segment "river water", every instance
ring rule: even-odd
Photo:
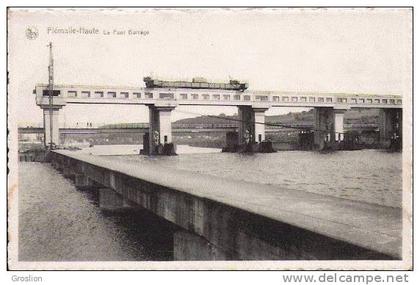
[[[172,260],[172,233],[176,228],[139,210],[114,213],[104,212],[99,209],[96,192],[77,190],[72,183],[47,164],[25,162],[19,164],[19,260],[67,261],[146,260]],[[377,150],[343,151],[323,154],[314,152],[293,151],[250,155],[216,152],[210,149],[197,149],[184,146],[178,147],[179,156],[165,157],[150,157],[136,155],[141,146],[98,146],[80,151],[103,156],[106,160],[122,160],[134,167],[146,164],[156,164],[163,167],[189,170],[192,174],[201,173],[238,180],[274,185],[282,189],[290,189],[310,192],[394,207],[401,207],[402,187],[402,153],[393,153]]]

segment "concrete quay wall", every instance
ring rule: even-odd
[[[329,235],[329,231],[314,231],[303,223],[301,228],[293,220],[290,224],[286,220],[274,219],[264,214],[252,211],[223,202],[217,190],[218,184],[214,183],[214,196],[205,195],[201,192],[190,191],[187,186],[185,192],[177,185],[171,186],[166,183],[157,183],[155,179],[148,179],[147,175],[137,175],[101,162],[99,158],[86,158],[63,151],[51,152],[51,162],[58,169],[64,172],[68,177],[72,173],[96,184],[114,190],[120,197],[148,210],[160,217],[178,226],[179,230],[174,236],[174,256],[176,260],[303,260],[318,259],[322,260],[337,259],[399,259],[398,251],[386,247],[398,244],[398,239],[392,238],[388,245],[383,241],[384,247],[376,246],[364,237],[355,239],[354,243],[348,240],[335,238]],[[201,187],[191,182],[191,187]],[[243,196],[244,201],[253,197]],[[319,225],[320,229],[329,227],[324,225]],[[165,172],[159,173],[164,180]],[[348,225],[349,236],[353,236]],[[336,232],[345,232],[345,229],[340,229]],[[314,226],[318,226],[315,221]]]

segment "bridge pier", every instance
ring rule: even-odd
[[[340,109],[334,109],[334,122],[335,142],[337,143],[341,143],[343,140],[344,142],[344,114],[346,110]]]
[[[255,139],[254,141],[258,143],[262,143],[265,139],[265,111],[269,109],[267,108],[253,108],[254,116]]]
[[[238,115],[240,122],[239,121],[238,136],[238,142],[239,146],[241,144],[248,143],[254,140],[255,126],[252,121],[254,120],[253,116],[252,107],[250,106],[239,106],[238,109]]]
[[[74,175],[75,179],[75,186],[78,188],[82,189],[91,188],[95,186],[95,185],[94,181],[84,174],[77,173]]]
[[[211,243],[207,240],[199,235],[184,230],[181,230],[174,233],[173,244],[174,248],[174,260],[177,261],[207,260],[227,260],[232,259],[229,253]]]
[[[229,152],[273,152],[271,143],[265,141],[265,111],[268,110],[269,106],[264,105],[260,106],[238,106],[238,113],[240,122],[238,132],[236,145],[231,145],[234,143],[232,134],[227,134],[227,146],[222,150]]]
[[[402,150],[402,109],[393,108],[393,109],[380,109],[379,127],[380,141],[381,146],[389,148],[389,147],[398,150]]]
[[[132,208],[131,204],[121,195],[116,192],[112,189],[108,188],[100,188],[98,189],[99,197],[99,207],[103,210],[111,211]]]
[[[315,121],[314,132],[314,148],[320,150],[336,146],[337,145],[344,140],[344,117],[345,109],[337,109],[325,107],[315,107],[314,110]]]
[[[265,140],[265,111],[268,110],[268,107],[264,108],[254,108],[250,106],[239,106],[238,109],[239,120],[240,120],[238,143],[240,144],[252,142],[260,143]]]
[[[63,175],[66,179],[67,178],[73,179],[75,176],[74,172],[71,167],[68,167],[64,166],[63,169]]]
[[[52,136],[51,138],[50,135],[50,115],[51,117],[50,111],[48,106],[44,106],[42,107],[43,111],[43,115],[44,135],[44,146],[48,148],[50,144],[50,140],[52,137],[52,141],[53,145],[57,146],[60,144],[59,137],[59,111],[61,107],[54,106],[52,112]]]
[[[172,141],[171,111],[177,106],[174,104],[168,104],[166,105],[159,106],[157,105],[149,105],[149,123],[148,146],[144,145],[142,153],[150,155],[175,155],[175,147]]]

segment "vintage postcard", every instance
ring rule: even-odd
[[[101,270],[326,270],[412,270],[412,8],[304,8],[36,8],[8,7],[8,43],[8,265],[11,270],[56,269]]]

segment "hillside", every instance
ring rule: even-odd
[[[291,125],[297,125],[308,126],[314,124],[314,115],[313,110],[298,112],[290,112],[287,114],[270,116],[266,116],[266,122],[275,124],[276,123]],[[207,116],[207,115],[191,118],[186,118],[173,122],[174,125],[181,124],[189,124],[193,125],[206,124],[238,124],[238,115],[229,116],[222,114],[215,116]],[[345,113],[344,118],[346,124],[378,124],[379,111],[374,109],[360,109],[358,110],[350,110]],[[120,123],[118,124],[108,124],[101,127],[106,128],[115,127],[118,128],[143,128],[147,127],[148,123]]]
[[[309,125],[313,124],[314,120],[314,115],[313,109],[309,111],[297,112],[290,112],[287,114],[282,115],[266,116],[266,123],[276,123],[300,125]],[[378,110],[363,110],[351,110],[346,112],[344,116],[345,120],[345,123],[370,124],[374,124],[378,122],[378,118],[379,114]],[[228,116],[222,114],[218,116],[200,116],[200,117],[181,119],[173,123],[175,124],[208,124],[231,123],[238,123],[234,120],[238,120],[238,115]]]

